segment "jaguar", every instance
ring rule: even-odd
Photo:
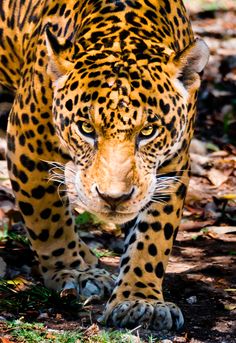
[[[7,125],[7,161],[12,186],[28,235],[31,247],[39,264],[40,271],[46,286],[59,292],[63,296],[73,295],[87,298],[95,295],[101,298],[110,296],[101,321],[111,326],[131,328],[140,325],[158,330],[175,328],[179,329],[184,321],[182,313],[177,305],[164,301],[162,287],[163,277],[180,221],[189,178],[189,146],[193,134],[198,90],[200,86],[201,74],[209,58],[208,46],[199,38],[195,38],[182,0],[5,0],[0,2],[0,82],[5,98],[13,99]],[[77,232],[67,189],[66,168],[69,161],[73,164],[70,180],[76,193],[76,202],[83,209],[106,221],[121,225],[125,233],[124,248],[117,279],[100,267],[98,259],[80,238]]]

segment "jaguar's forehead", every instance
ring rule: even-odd
[[[160,120],[160,113],[163,112],[167,116],[170,109],[171,96],[174,90],[171,78],[164,63],[148,63],[148,60],[142,60],[142,63],[134,63],[129,65],[120,59],[115,61],[99,64],[98,66],[96,61],[91,65],[94,67],[89,69],[84,66],[84,62],[77,62],[66,83],[66,87],[69,91],[69,98],[65,105],[71,108],[73,104],[75,120],[82,117],[91,120],[104,129],[127,130],[143,125],[145,121],[150,122]],[[172,100],[172,107],[174,105]]]
[[[143,125],[155,122],[162,125],[162,120],[160,114],[160,103],[164,104],[163,100],[158,98],[156,93],[151,93],[148,95],[144,95],[145,91],[141,88],[138,94],[136,89],[131,89],[128,93],[112,88],[107,88],[105,94],[102,88],[91,89],[87,89],[81,93],[80,99],[83,100],[85,92],[87,98],[85,102],[81,101],[78,105],[71,109],[74,114],[74,121],[85,119],[90,121],[96,128],[101,130],[103,134],[107,132],[110,135],[125,132],[129,134],[136,130],[140,130]],[[96,92],[100,95],[95,99],[94,95]],[[144,93],[140,96],[141,91]]]

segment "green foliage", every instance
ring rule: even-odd
[[[1,226],[0,229],[0,241],[5,241],[7,239],[8,235],[8,226],[7,224],[3,224],[2,228]]]
[[[106,332],[108,331],[100,331],[102,332],[97,335],[94,335],[89,342],[94,343],[133,343],[137,342],[137,337],[134,336],[128,332],[116,331]],[[140,340],[139,342],[141,343],[144,342]]]
[[[79,342],[82,337],[82,333],[80,331],[56,332],[49,331],[45,328],[43,324],[36,324],[24,323],[20,321],[15,321],[13,322],[8,322],[8,328],[10,332],[12,337],[23,343],[62,343],[75,343]]]
[[[55,311],[59,310],[63,310],[69,311],[76,314],[82,308],[82,304],[76,299],[61,298],[58,293],[45,287],[41,285],[35,285],[30,288],[23,291],[17,291],[16,285],[10,284],[6,281],[2,281],[0,284],[0,311],[7,311],[17,315],[28,310],[43,311],[48,308],[54,307]]]
[[[29,241],[26,235],[19,234],[14,232],[9,231],[8,233],[8,237],[9,239],[20,243],[24,245],[29,245]]]
[[[86,336],[86,330],[82,332],[82,329],[66,331],[50,330],[43,324],[22,322],[20,319],[15,321],[9,322],[4,323],[6,330],[16,342],[29,343],[138,343],[136,342],[145,343],[158,343],[160,339],[154,338],[151,336],[144,341],[134,335],[130,331],[126,330],[111,330],[107,331],[103,330],[99,331],[97,334]]]
[[[27,236],[23,234],[16,233],[10,230],[9,229],[7,224],[5,223],[2,228],[0,226],[0,241],[4,241],[9,240],[18,242],[24,245],[29,245],[29,242]]]
[[[106,249],[97,249],[95,248],[93,249],[92,250],[96,256],[97,258],[108,257],[113,256],[117,256],[119,255],[114,252]]]
[[[75,220],[76,225],[82,225],[86,224],[93,223],[94,217],[93,215],[88,212],[83,212],[83,213],[78,215]]]

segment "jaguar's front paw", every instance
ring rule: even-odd
[[[83,297],[87,298],[94,295],[98,296],[100,298],[109,297],[114,289],[115,282],[115,278],[110,275],[107,271],[103,269],[93,268],[80,274],[78,278],[78,282],[80,286],[80,293]]]
[[[123,328],[132,328],[136,327],[140,325],[146,328],[149,328],[157,330],[169,330],[173,328],[178,330],[182,327],[184,323],[184,319],[181,311],[175,304],[168,302],[157,301],[137,300],[133,300],[129,301],[125,301],[118,303],[113,307],[107,309],[104,315],[103,319],[108,325]]]
[[[88,298],[92,296],[96,296],[99,298],[107,297],[113,292],[115,280],[105,269],[91,268],[87,269],[82,271],[76,270],[66,270],[66,269],[53,273],[53,275],[47,275],[47,279],[45,279],[45,285],[48,287],[59,291],[62,297],[69,296],[79,296],[83,298]]]

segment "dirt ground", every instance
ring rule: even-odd
[[[161,339],[166,343],[176,342],[203,343],[236,343],[236,204],[236,99],[236,4],[232,1],[230,10],[212,10],[192,13],[193,26],[196,33],[204,38],[211,50],[211,59],[204,75],[202,89],[200,93],[199,112],[196,131],[196,137],[191,152],[193,173],[184,211],[184,216],[168,267],[164,288],[166,299],[177,303],[183,311],[185,322],[184,328],[179,333],[156,333],[138,328],[134,334],[138,334],[146,343],[152,333],[154,343]],[[39,308],[29,309],[2,310],[0,300],[0,319],[16,319],[20,316],[29,321],[36,320],[47,324],[47,328],[69,330],[80,327],[84,329],[91,327],[103,310],[103,304],[88,305],[79,313],[68,312],[60,303],[53,309],[54,303],[43,304],[44,316]],[[31,280],[32,255],[24,242],[5,239],[0,244],[0,254],[6,265],[8,275],[15,277],[19,274]],[[18,217],[4,169],[5,162],[1,161],[0,170],[0,221],[7,224],[13,233],[19,233],[22,229],[20,224],[12,224]],[[105,230],[97,224],[94,230],[84,234],[84,240],[99,250],[107,249],[114,250],[119,254],[122,248],[122,243],[116,232]],[[116,272],[119,262],[119,256],[105,256],[100,259],[111,271]],[[4,298],[5,294],[0,289],[0,297]],[[1,324],[0,331],[5,329],[5,324]],[[38,279],[34,276],[33,282]]]

